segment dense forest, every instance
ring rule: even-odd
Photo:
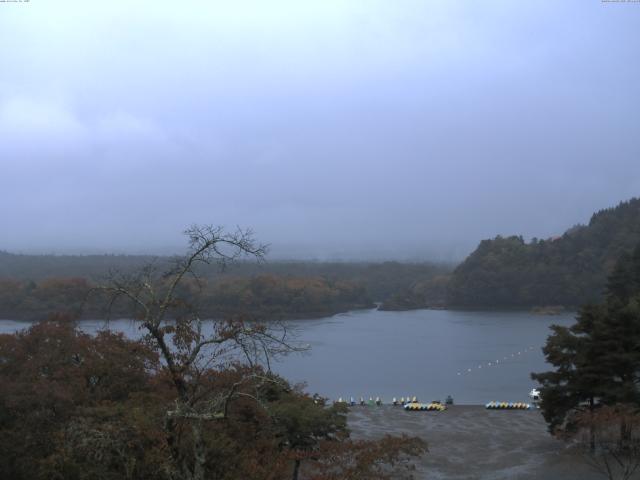
[[[222,271],[216,266],[200,266],[198,272],[201,279],[198,285],[186,281],[183,288],[190,289],[193,299],[198,289],[199,309],[202,314],[209,317],[223,316],[240,312],[265,319],[282,318],[308,318],[328,315],[353,309],[372,308],[375,302],[383,302],[412,285],[445,275],[452,270],[450,266],[441,264],[385,262],[379,263],[315,262],[287,261],[257,263],[239,261]],[[87,318],[103,318],[107,313],[99,297],[86,295],[93,286],[101,283],[114,272],[127,275],[149,265],[160,269],[171,266],[171,257],[107,255],[71,256],[37,255],[18,255],[0,251],[0,318],[27,319],[41,318],[49,312],[65,312]],[[110,315],[122,315],[126,313],[120,305],[114,305]]]
[[[417,280],[410,285],[389,296],[385,302],[380,307],[381,310],[399,311],[426,308],[446,308],[450,274],[444,273],[440,275],[435,275],[428,278]]]
[[[476,250],[454,271],[450,281],[447,303],[451,306],[484,308],[495,307],[523,307],[561,305],[571,307],[601,300],[605,288],[607,275],[611,273],[617,259],[634,248],[640,241],[640,199],[635,198],[621,203],[616,207],[602,210],[594,214],[587,225],[577,225],[566,231],[562,236],[544,240],[534,239],[527,243],[521,236],[501,237],[482,241]]]
[[[264,319],[276,319],[292,317],[306,318],[329,315],[351,309],[370,308],[375,306],[363,287],[350,282],[334,282],[321,278],[276,277],[270,274],[251,277],[233,277],[210,283],[203,280],[196,282],[185,281],[181,288],[185,297],[192,303],[197,303],[198,311],[206,318],[217,318],[239,314]],[[31,320],[45,317],[48,312],[62,312],[81,318],[121,317],[127,314],[127,306],[119,302],[109,306],[102,296],[93,290],[96,285],[84,278],[49,278],[35,282],[31,280],[0,280],[0,317],[21,320]]]
[[[217,280],[230,275],[241,277],[252,277],[262,275],[272,275],[280,277],[297,277],[302,278],[321,277],[331,281],[347,281],[357,283],[363,286],[374,301],[383,302],[392,295],[417,282],[439,275],[451,272],[454,266],[449,264],[428,262],[406,263],[393,261],[377,262],[337,262],[268,260],[258,264],[248,261],[239,261],[223,272],[214,266],[203,266],[198,273],[207,280]],[[99,281],[112,271],[133,272],[150,263],[154,263],[159,269],[171,261],[171,257],[158,257],[138,255],[21,255],[0,251],[0,278],[22,280],[37,280],[56,277],[71,278],[85,278],[91,281]]]

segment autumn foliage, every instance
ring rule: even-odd
[[[71,317],[58,315],[13,335],[0,334],[0,479],[174,479],[183,478],[171,454],[166,424],[168,411],[176,404],[177,395],[173,383],[154,350],[141,341],[133,341],[110,331],[101,332],[94,336],[81,332]],[[326,405],[323,400],[312,398],[282,379],[248,366],[232,365],[228,368],[204,371],[198,380],[202,392],[219,391],[234,385],[241,385],[224,419],[207,421],[204,431],[206,450],[206,478],[242,479],[271,479],[292,478],[296,469],[299,477],[317,480],[383,478],[391,474],[408,474],[407,461],[427,448],[421,440],[399,437],[386,437],[378,441],[354,441],[349,438],[344,407]],[[189,459],[193,443],[188,418],[178,419],[177,438],[172,439]],[[251,395],[256,389],[260,389],[259,402]]]
[[[324,316],[352,309],[373,307],[373,302],[362,285],[344,280],[331,280],[320,277],[298,277],[261,274],[249,277],[227,277],[215,280],[185,278],[180,285],[180,295],[190,303],[196,303],[201,316],[217,319],[226,315],[242,313],[265,319],[292,317],[297,318]],[[109,316],[126,316],[130,313],[127,305],[116,303],[107,312],[104,307],[105,301],[94,292],[88,295],[98,283],[82,277],[53,277],[35,281],[0,278],[0,317],[31,320],[42,318],[50,312],[65,312],[71,315],[94,319]]]

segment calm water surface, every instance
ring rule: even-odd
[[[425,401],[444,398],[450,394],[457,403],[478,404],[492,400],[509,401],[526,401],[529,390],[536,385],[529,378],[530,372],[548,369],[541,351],[551,324],[570,325],[574,320],[574,314],[548,317],[521,312],[479,312],[432,310],[389,312],[366,310],[346,313],[327,318],[287,322],[296,331],[297,339],[311,346],[309,353],[291,355],[274,364],[272,368],[293,382],[307,382],[307,390],[332,398],[381,396],[387,402],[393,397],[416,396]],[[128,320],[110,321],[110,329],[123,331],[130,337],[140,336],[137,326]],[[29,324],[0,319],[0,333],[13,332]],[[85,331],[93,332],[104,327],[103,321],[88,321],[80,324]]]

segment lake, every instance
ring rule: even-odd
[[[273,364],[273,369],[293,382],[306,382],[308,391],[335,399],[339,397],[381,397],[388,403],[392,397],[415,396],[424,401],[443,400],[451,394],[456,403],[477,404],[493,400],[506,401],[528,401],[527,394],[535,385],[528,374],[549,369],[541,350],[550,332],[548,328],[552,323],[567,326],[574,322],[574,314],[542,316],[524,312],[480,312],[441,310],[421,310],[398,312],[364,310],[341,314],[326,318],[286,322],[296,331],[297,340],[310,345],[309,353],[291,355]],[[129,320],[112,320],[109,327],[135,337],[139,335],[138,327]],[[8,333],[29,326],[23,322],[0,320],[0,333]],[[94,332],[106,324],[101,321],[85,321],[80,324],[85,331]]]

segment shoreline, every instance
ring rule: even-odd
[[[554,306],[550,307],[546,306],[532,306],[510,307],[502,307],[498,306],[492,307],[483,307],[479,306],[475,307],[453,306],[423,306],[412,308],[385,308],[383,303],[378,309],[381,311],[394,312],[399,312],[423,310],[437,310],[467,312],[489,312],[493,311],[498,312],[518,312],[529,313],[541,316],[558,316],[570,314],[573,315],[577,314],[578,308],[574,306],[567,306],[560,309]]]
[[[549,311],[542,307],[489,307],[485,308],[479,307],[468,308],[464,307],[445,307],[441,306],[397,309],[385,309],[383,303],[376,302],[370,305],[360,305],[349,308],[301,313],[281,313],[277,314],[269,313],[265,314],[247,313],[248,318],[265,322],[284,321],[295,321],[316,320],[322,318],[329,318],[339,315],[372,310],[392,313],[413,312],[422,310],[429,311],[474,312],[521,313],[532,314],[541,317],[550,317],[572,315],[577,314],[577,310],[568,307],[564,310]],[[35,323],[46,319],[46,317],[28,318],[12,315],[6,316],[0,315],[0,321],[9,321],[23,323]],[[129,318],[121,317],[106,318],[98,316],[82,316],[75,319],[76,322],[121,320]],[[221,320],[225,317],[218,317],[206,316],[203,321]],[[226,315],[236,315],[233,311]]]

